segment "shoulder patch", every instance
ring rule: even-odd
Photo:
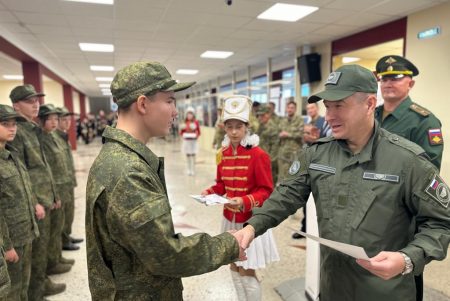
[[[428,137],[430,145],[442,145],[443,143],[443,139],[442,132],[440,128],[436,128],[432,129],[429,129],[428,132]]]
[[[421,155],[425,153],[424,149],[418,145],[406,139],[395,134],[389,134],[387,137],[390,142],[410,151],[416,155]]]
[[[430,183],[425,190],[426,193],[433,199],[439,203],[439,204],[445,208],[448,208],[448,206],[450,202],[450,190],[448,186],[438,174],[436,174],[433,178]]]
[[[221,148],[217,151],[216,156],[216,165],[219,165],[221,163],[223,155],[223,152],[224,148]]]
[[[300,161],[296,160],[292,163],[292,164],[289,169],[289,174],[291,175],[295,175],[300,169],[301,165]]]
[[[424,116],[425,117],[429,116],[431,113],[431,112],[415,103],[412,103],[409,108],[420,115]]]

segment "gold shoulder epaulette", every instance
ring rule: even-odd
[[[219,149],[216,154],[216,165],[219,165],[221,163],[223,155],[223,151],[224,149],[223,147]]]
[[[431,112],[426,109],[422,107],[417,104],[413,103],[409,108],[419,114],[425,117],[431,114]]]

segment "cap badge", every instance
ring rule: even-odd
[[[237,101],[233,101],[231,104],[232,108],[235,109],[239,106],[239,102]]]
[[[387,71],[393,71],[394,69],[392,65],[391,65],[387,67]]]
[[[385,62],[388,64],[392,64],[396,62],[397,62],[393,57],[389,57]]]
[[[340,72],[331,72],[326,81],[325,85],[330,84],[335,85],[337,84],[342,73]]]

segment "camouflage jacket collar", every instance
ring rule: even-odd
[[[8,159],[10,155],[10,151],[5,148],[1,148],[0,151],[0,159],[6,160]]]
[[[152,169],[158,171],[160,163],[159,159],[147,146],[124,131],[113,127],[107,126],[102,135],[106,142],[111,141],[115,141],[122,144],[143,158]]]

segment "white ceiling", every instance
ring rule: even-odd
[[[289,53],[293,55],[297,46],[315,44],[340,38],[408,15],[412,13],[448,1],[444,0],[286,0],[282,3],[319,6],[319,10],[296,23],[260,20],[255,17],[278,1],[272,0],[233,0],[232,6],[227,6],[224,0],[115,0],[114,6],[71,2],[56,0],[0,0],[0,34],[49,68],[88,96],[101,96],[101,91],[94,77],[101,76],[113,76],[114,72],[94,72],[89,69],[89,65],[113,65],[117,70],[130,63],[140,60],[154,60],[164,63],[177,80],[203,82],[266,61],[268,57],[279,57]],[[77,45],[81,42],[115,44],[115,53],[102,53],[82,52]],[[21,74],[21,64],[0,54],[0,74]],[[199,55],[207,50],[218,50],[233,51],[234,55],[225,60],[202,59]],[[199,73],[193,76],[175,75],[176,69],[199,69]]]

